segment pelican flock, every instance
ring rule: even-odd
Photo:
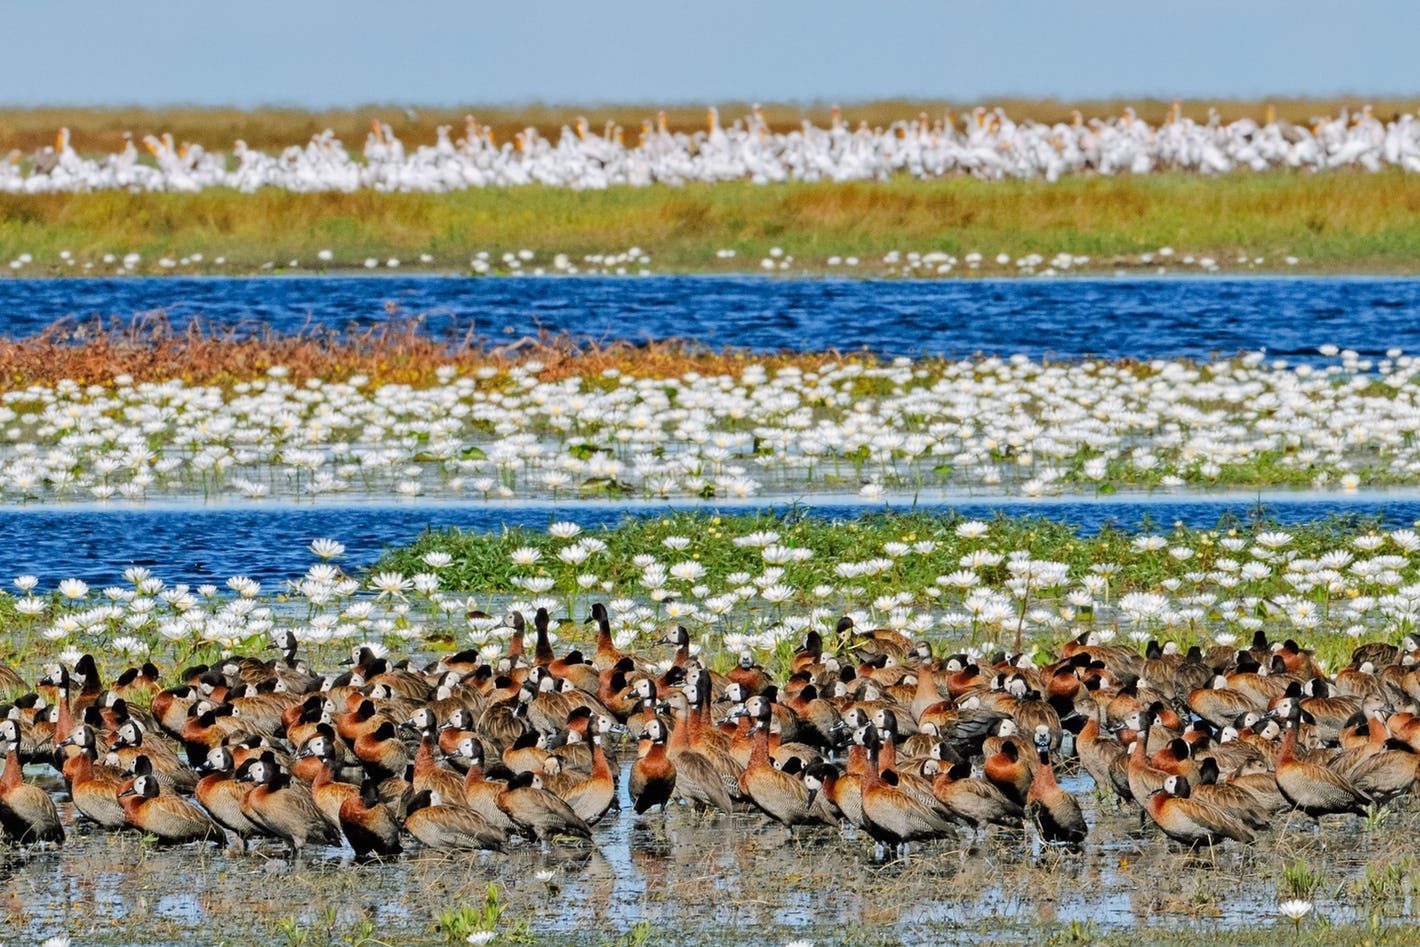
[[[836,107],[827,128],[807,122],[789,132],[772,131],[760,108],[727,125],[709,108],[705,129],[692,134],[669,129],[664,112],[643,124],[634,144],[614,122],[596,134],[585,119],[563,128],[555,141],[530,126],[504,142],[471,115],[457,139],[451,126],[440,126],[435,143],[408,149],[389,125],[374,121],[358,160],[329,129],[273,155],[237,141],[229,153],[176,142],[170,134],[143,137],[141,149],[129,135],[121,152],[88,157],[73,149],[67,129],[60,129],[55,145],[28,156],[14,150],[0,165],[0,191],[12,193],[78,192],[113,189],[190,192],[222,187],[250,193],[268,187],[301,192],[361,190],[427,192],[534,185],[580,189],[742,181],[757,183],[882,180],[903,174],[922,179],[967,175],[987,180],[1026,179],[1053,181],[1067,175],[1139,175],[1167,171],[1214,175],[1238,171],[1349,169],[1373,173],[1391,167],[1420,172],[1420,123],[1409,113],[1384,122],[1368,108],[1298,125],[1268,115],[1262,124],[1250,118],[1224,123],[1214,110],[1202,124],[1182,115],[1177,104],[1163,123],[1153,127],[1128,109],[1114,118],[1085,120],[1077,111],[1069,123],[1014,122],[1002,109],[977,108],[961,122],[949,112],[934,121],[926,113],[879,128],[848,122]]]

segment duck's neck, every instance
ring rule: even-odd
[[[0,792],[7,791],[19,785],[22,781],[21,765],[17,746],[7,752],[3,774],[0,774]]]
[[[769,765],[769,731],[767,721],[754,730],[751,755],[748,765],[749,767]]]
[[[878,761],[877,768],[879,773],[896,769],[895,742],[891,734],[886,734],[878,754]]]
[[[422,737],[413,762],[415,776],[425,776],[436,767],[433,750],[434,742],[432,734],[426,732]]]

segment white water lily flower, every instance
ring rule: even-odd
[[[782,584],[774,584],[763,589],[760,593],[761,597],[767,602],[774,604],[778,604],[788,600],[793,597],[795,591],[792,587]]]
[[[1294,922],[1298,921],[1311,911],[1313,906],[1310,901],[1302,899],[1293,899],[1279,903],[1278,909],[1281,914]]]
[[[514,564],[522,566],[529,566],[534,564],[541,559],[542,555],[540,551],[533,547],[524,546],[514,549],[510,554],[510,559]]]
[[[955,533],[959,538],[968,539],[974,539],[979,538],[985,535],[989,532],[989,525],[983,521],[972,520],[960,524],[955,528]]]
[[[687,560],[675,564],[670,567],[669,574],[676,579],[688,582],[693,582],[704,577],[707,573],[705,567],[700,563],[693,560]]]
[[[591,554],[589,549],[584,541],[570,545],[558,551],[557,556],[559,560],[570,565],[579,565],[587,560]]]
[[[43,613],[47,605],[46,601],[42,598],[34,596],[26,596],[15,601],[15,610],[20,614],[28,616],[35,616]]]
[[[1292,542],[1294,537],[1290,534],[1283,531],[1266,531],[1257,534],[1254,541],[1259,545],[1270,550],[1280,549]]]
[[[390,598],[404,598],[404,593],[411,585],[410,580],[397,572],[382,572],[371,576],[368,583],[369,587],[377,591],[377,598],[381,599]]]
[[[345,546],[336,540],[325,538],[319,538],[310,543],[308,550],[322,560],[327,560],[341,556],[345,551]]]

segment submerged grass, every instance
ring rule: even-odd
[[[215,189],[196,194],[0,194],[0,260],[30,253],[36,261],[25,274],[103,272],[102,255],[135,252],[144,258],[138,269],[156,271],[159,259],[203,254],[204,260],[162,272],[209,270],[224,256],[223,271],[281,268],[294,259],[310,269],[320,249],[332,251],[331,269],[360,267],[366,258],[399,258],[406,267],[428,253],[437,269],[463,271],[475,251],[505,252],[532,249],[540,266],[563,252],[579,265],[585,256],[641,248],[658,271],[739,271],[753,267],[774,246],[795,257],[795,272],[822,270],[829,255],[861,257],[867,274],[884,272],[878,261],[891,250],[1023,255],[1090,255],[1094,265],[1140,265],[1136,255],[1166,246],[1224,261],[1262,257],[1265,267],[1280,268],[1283,256],[1296,256],[1307,270],[1413,272],[1420,257],[1420,177],[1395,170],[1380,173],[1240,174],[1208,179],[1173,173],[1131,178],[1072,178],[1058,182],[900,179],[878,183],[712,184],[587,192],[532,187],[431,194],[374,192],[302,194],[268,190],[249,195]],[[61,264],[62,249],[95,270]],[[716,258],[720,248],[735,249],[734,259]]]

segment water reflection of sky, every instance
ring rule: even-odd
[[[195,319],[250,330],[359,329],[422,314],[426,331],[454,342],[471,336],[493,345],[545,331],[607,340],[693,339],[716,348],[731,345],[759,351],[865,349],[884,354],[966,356],[978,353],[1040,357],[1207,357],[1258,349],[1296,361],[1317,359],[1316,347],[1328,342],[1376,358],[1391,346],[1420,353],[1420,280],[1399,278],[1273,277],[883,280],[769,279],[750,276],[661,276],[627,279],[604,278],[484,279],[442,276],[238,278],[208,277],[0,279],[0,311],[5,313],[4,335],[32,335],[61,319],[102,317],[123,320],[159,309],[179,324]]]

